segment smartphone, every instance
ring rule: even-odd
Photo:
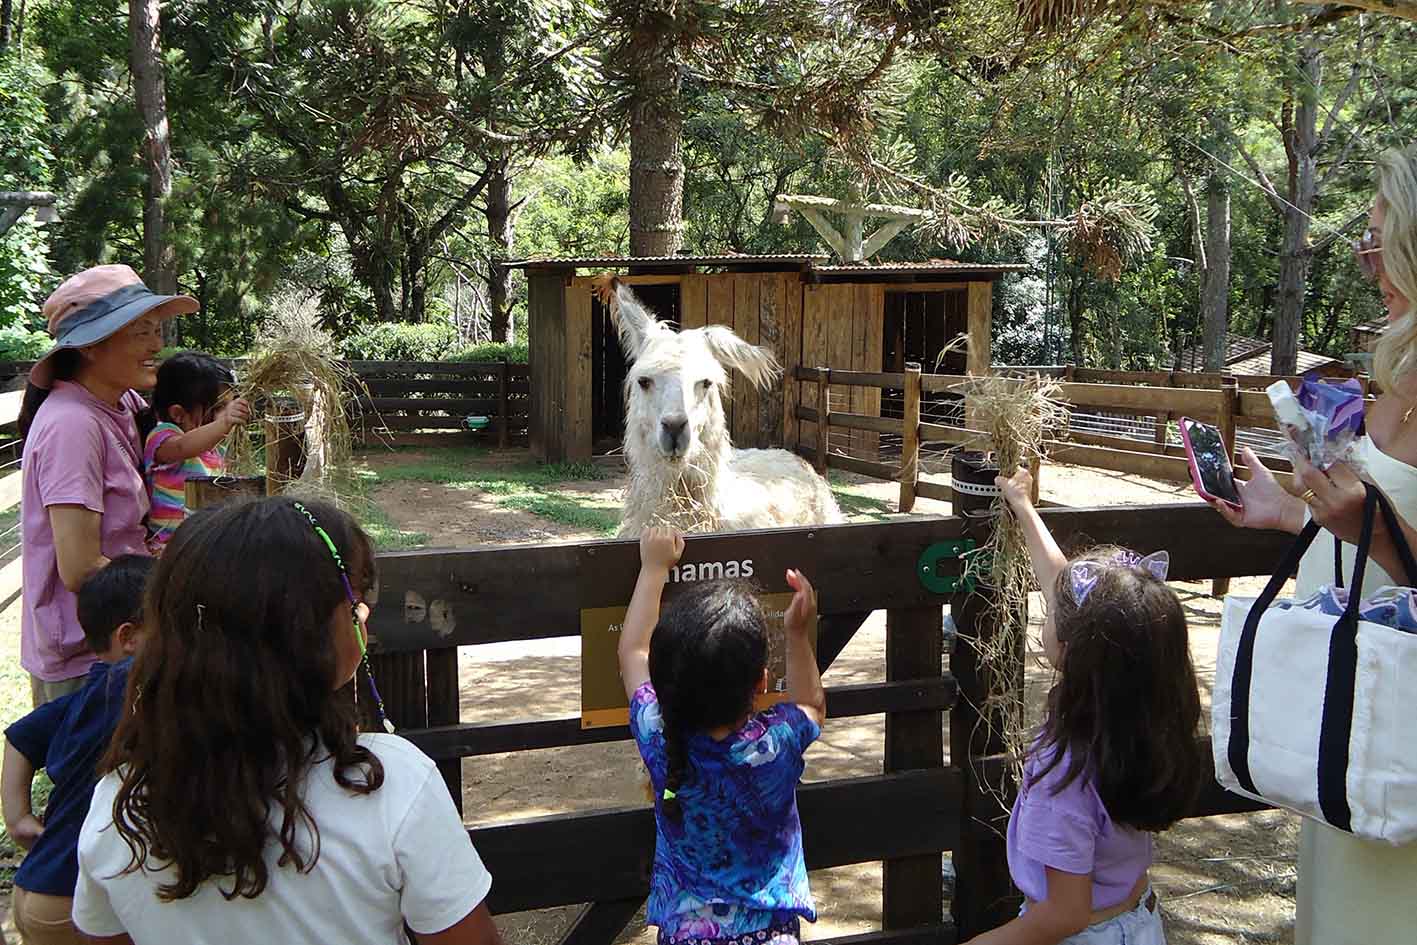
[[[1236,486],[1231,462],[1218,428],[1183,416],[1178,423],[1196,493],[1208,501],[1220,501],[1238,509],[1242,503]]]

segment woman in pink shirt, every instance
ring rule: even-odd
[[[56,346],[32,367],[18,423],[24,441],[22,509],[23,576],[21,664],[31,675],[33,702],[37,706],[80,686],[95,657],[88,651],[76,614],[76,592],[86,577],[113,558],[126,553],[146,553],[144,519],[149,506],[141,469],[141,452],[136,417],[148,405],[136,391],[150,389],[155,382],[163,319],[198,310],[192,297],[155,295],[127,265],[93,267],[68,279],[47,300],[43,310]]]

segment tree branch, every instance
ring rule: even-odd
[[[1193,238],[1198,264],[1197,268],[1202,271],[1208,269],[1202,230],[1202,223],[1199,204],[1188,176],[1178,168],[1177,176],[1180,180],[1191,214],[1193,230]]]
[[[1360,37],[1357,56],[1351,66],[1349,78],[1344,88],[1328,111],[1323,128],[1318,137],[1314,150],[1315,154],[1322,153],[1339,123],[1339,115],[1357,88],[1361,75],[1363,52],[1363,43]]]
[[[1282,216],[1287,211],[1276,188],[1250,151],[1239,138],[1226,120],[1214,116],[1211,122],[1230,142],[1256,176],[1256,182],[1274,210]]]

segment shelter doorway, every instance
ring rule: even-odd
[[[618,333],[607,306],[593,295],[592,305],[591,347],[592,351],[591,392],[592,442],[593,453],[599,455],[613,452],[621,447],[625,430],[625,411],[624,382],[630,362],[621,349]],[[677,330],[680,323],[680,285],[676,283],[632,284],[635,295],[658,319],[672,323]]]
[[[952,341],[968,332],[968,291],[962,285],[923,290],[913,287],[908,290],[887,289],[885,293],[883,355],[882,372],[903,373],[906,362],[919,362],[924,373],[963,374],[967,371],[968,353],[962,345],[945,354],[945,349]],[[964,426],[963,398],[951,392],[922,392],[921,417],[922,421]],[[904,391],[888,390],[883,393],[881,416],[901,419],[904,415]]]

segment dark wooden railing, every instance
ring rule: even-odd
[[[922,566],[935,578],[961,575],[961,561],[925,555],[942,542],[988,538],[987,514],[689,537],[685,560],[752,560],[762,574],[792,565],[812,576],[820,591],[819,665],[829,667],[871,611],[886,610],[885,682],[827,687],[828,720],[884,713],[883,774],[806,784],[799,795],[808,869],[884,860],[882,930],[851,942],[946,945],[1006,919],[1018,906],[1004,867],[1003,829],[1008,813],[994,792],[1006,769],[975,710],[984,683],[969,640],[990,635],[987,589],[938,592],[921,580]],[[490,722],[459,717],[457,646],[579,635],[581,609],[625,604],[638,571],[638,549],[633,542],[605,541],[579,544],[381,554],[380,586],[370,625],[375,628],[375,670],[390,716],[406,736],[436,759],[455,799],[462,799],[461,759],[491,754],[630,740],[626,726],[583,730],[577,715]],[[575,945],[608,945],[640,907],[649,888],[654,839],[652,811],[639,805],[514,820],[473,828],[470,835],[496,878],[490,904],[496,913],[589,903],[561,941]],[[1263,574],[1285,548],[1284,535],[1230,529],[1210,508],[1198,504],[1094,509],[1047,509],[1043,514],[1065,549],[1100,539],[1146,552],[1166,547],[1174,580]],[[1256,805],[1212,786],[1196,806],[1194,816],[1258,809]],[[948,918],[944,911],[940,856],[951,850],[957,881]],[[945,633],[944,608],[948,607],[959,636]],[[636,764],[634,747],[625,745],[625,765]],[[943,741],[947,711],[951,741],[948,755]]]

